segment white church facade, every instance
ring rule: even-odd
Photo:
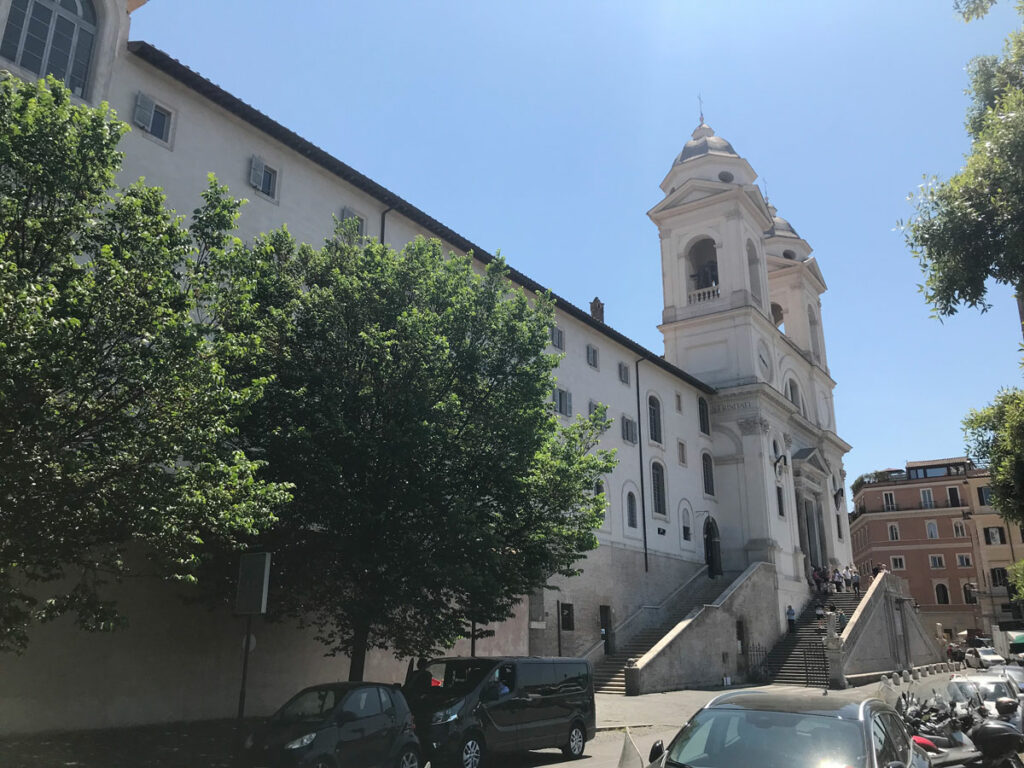
[[[819,298],[827,288],[811,248],[761,196],[752,167],[702,121],[660,184],[664,197],[648,214],[660,235],[664,298],[664,354],[653,353],[606,325],[598,302],[587,312],[558,297],[551,352],[562,354],[552,403],[567,420],[601,402],[614,422],[602,445],[617,449],[619,464],[603,483],[609,507],[594,550],[581,565],[584,573],[524,599],[522,610],[477,648],[482,653],[586,655],[597,663],[612,647],[603,641],[658,623],[684,590],[713,576],[723,592],[755,567],[771,574],[771,600],[746,620],[770,644],[783,632],[785,607],[806,603],[811,564],[841,567],[852,562],[841,459],[850,446],[837,436]],[[419,209],[145,42],[128,42],[130,14],[147,0],[0,0],[0,67],[29,80],[51,71],[66,81],[83,104],[109,103],[133,129],[123,140],[122,184],[141,177],[165,190],[171,208],[192,211],[211,171],[238,196],[247,196],[238,234],[246,239],[286,223],[297,240],[318,243],[331,232],[333,216],[360,218],[366,236],[400,247],[418,235],[439,238],[448,249],[489,260],[487,253]],[[76,703],[54,720],[66,728],[232,715],[237,694],[240,629],[231,616],[210,617],[176,603],[168,587],[125,595],[125,608],[138,611],[129,630],[110,636],[86,636],[59,622],[38,630],[26,655],[0,666],[0,731],[15,732],[46,728],[38,713],[52,710],[54,700]],[[324,659],[317,644],[291,627],[261,627],[250,667],[250,711],[265,712],[303,685],[348,675],[344,659]],[[401,679],[405,665],[383,652],[368,659],[367,678]],[[514,270],[513,280],[531,292],[545,289]],[[151,616],[155,593],[175,604]]]

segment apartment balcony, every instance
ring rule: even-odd
[[[921,502],[912,505],[893,503],[888,503],[868,505],[862,504],[856,508],[858,514],[864,514],[909,511],[925,511],[933,509],[962,509],[970,506],[966,499],[962,498],[956,501],[944,500],[935,500],[931,502]]]

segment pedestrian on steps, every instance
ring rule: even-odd
[[[860,593],[860,576],[858,571],[854,570],[851,577],[852,587],[854,593],[859,599]]]
[[[796,632],[796,614],[794,609],[791,604],[787,606],[786,615],[789,631],[791,634]]]

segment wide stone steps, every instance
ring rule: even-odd
[[[818,630],[818,620],[815,615],[815,608],[820,600],[826,607],[830,602],[851,618],[860,601],[860,596],[847,591],[830,595],[814,595],[797,618],[797,632],[784,635],[766,657],[764,663],[770,680],[775,683],[824,687],[828,685],[828,673],[823,661],[822,640],[825,632]]]
[[[700,586],[687,595],[670,618],[657,627],[646,629],[633,636],[628,642],[619,646],[615,653],[604,657],[594,668],[595,691],[602,693],[626,694],[625,670],[633,660],[645,655],[653,647],[681,621],[685,619],[694,609],[714,601],[729,586],[738,574],[725,574],[723,577],[705,580]]]

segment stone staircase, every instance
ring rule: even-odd
[[[783,636],[766,656],[764,665],[771,683],[828,687],[828,675],[822,643],[825,632],[818,629],[818,621],[815,616],[815,608],[820,600],[826,605],[833,603],[851,619],[863,595],[855,595],[851,590],[831,595],[820,595],[814,594],[797,618],[797,631],[793,634],[788,633]]]
[[[714,579],[702,578],[695,582],[695,586],[685,594],[675,610],[660,624],[641,631],[635,635],[626,643],[618,647],[615,653],[604,657],[594,668],[594,680],[596,692],[624,695],[626,690],[625,669],[633,659],[641,657],[657,644],[664,636],[691,613],[708,603],[714,602],[732,583],[739,574],[726,572],[723,576]]]

